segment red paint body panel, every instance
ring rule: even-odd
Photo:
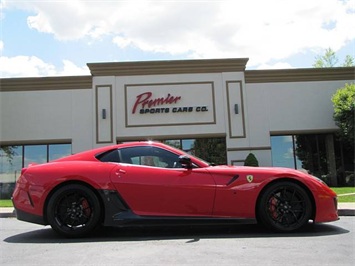
[[[65,161],[61,162],[56,162],[39,165],[35,165],[27,169],[19,179],[16,185],[13,195],[13,200],[15,207],[33,214],[42,216],[44,212],[44,205],[48,195],[54,188],[65,182],[73,182],[77,181],[86,183],[96,189],[114,189],[110,180],[110,173],[114,165],[97,162],[75,161],[76,162]]]
[[[211,216],[212,214],[216,186],[212,177],[205,168],[201,168],[190,170],[179,168],[168,169],[162,168],[157,171],[157,168],[148,166],[137,166],[126,164],[120,164],[112,175],[112,180],[117,190],[131,208],[135,214],[142,215],[173,216]]]
[[[328,222],[337,220],[336,194],[322,182],[307,174],[290,169],[282,168],[243,167],[227,166],[210,166],[205,162],[191,156],[191,160],[195,167],[191,169],[179,168],[166,168],[122,163],[102,162],[97,159],[98,155],[108,151],[133,147],[154,147],[168,151],[176,155],[186,155],[184,152],[161,143],[151,142],[136,142],[116,145],[97,149],[70,156],[45,164],[32,166],[24,170],[16,185],[13,195],[13,201],[16,209],[23,212],[45,218],[45,205],[52,192],[58,187],[68,182],[81,182],[98,191],[117,191],[121,198],[134,214],[142,216],[191,217],[256,218],[256,206],[263,189],[271,183],[283,179],[293,180],[308,190],[315,205],[315,222]]]

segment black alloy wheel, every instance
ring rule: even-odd
[[[101,211],[99,200],[93,191],[89,188],[83,185],[77,184],[69,184],[57,190],[50,198],[47,207],[47,218],[48,222],[55,231],[64,236],[69,237],[80,237],[89,234],[96,228],[100,221]]]
[[[273,184],[264,191],[260,199],[257,211],[259,221],[267,227],[275,231],[282,232],[289,232],[297,230],[306,225],[311,217],[312,211],[312,204],[308,194],[302,187],[295,183],[286,181],[282,181]]]

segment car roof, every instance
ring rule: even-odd
[[[120,148],[130,147],[141,146],[153,146],[163,148],[169,150],[173,152],[179,152],[179,150],[167,145],[160,142],[154,141],[136,141],[132,142],[128,142],[97,148],[85,151],[65,157],[56,160],[51,162],[72,161],[97,161],[96,156],[99,154],[112,150]]]

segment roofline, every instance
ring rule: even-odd
[[[310,68],[290,69],[268,70],[245,70],[245,83],[265,83],[288,82],[293,82],[316,81],[322,81],[345,80],[355,80],[355,67],[335,67],[333,68]]]
[[[190,60],[153,61],[118,62],[96,63],[88,63],[87,65],[91,72],[92,76],[121,76],[144,75],[172,74],[197,73],[209,73],[232,72],[238,72],[245,71],[246,65],[249,59],[247,58],[237,58],[235,59],[212,59]]]
[[[92,89],[92,76],[59,76],[57,77],[38,77],[16,78],[8,78],[0,79],[0,92],[30,91],[53,90],[61,90],[84,89]]]
[[[300,68],[300,69],[278,69],[278,70],[245,70],[246,65],[248,58],[237,58],[237,59],[203,59],[203,60],[141,61],[142,62],[90,63],[88,65],[93,76],[26,77],[26,78],[4,78],[0,79],[0,92],[16,92],[16,91],[73,90],[73,89],[92,89],[93,76],[136,76],[136,75],[183,74],[195,73],[245,72],[245,83],[277,83],[277,82],[335,81],[335,80],[355,81],[355,67],[336,67],[336,68]]]

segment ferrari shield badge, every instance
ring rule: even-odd
[[[247,175],[246,178],[249,183],[251,183],[253,180],[253,175]]]

